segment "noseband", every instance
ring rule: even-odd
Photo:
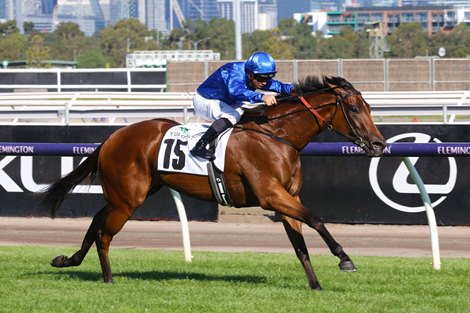
[[[335,92],[335,89],[340,87],[335,87],[331,89],[336,98],[335,106],[335,110],[331,119],[327,121],[323,118],[317,110],[323,108],[326,106],[333,105],[331,104],[323,105],[316,108],[313,108],[303,96],[304,95],[299,95],[298,97],[306,108],[314,115],[318,124],[318,120],[325,124],[328,130],[331,130],[343,136],[360,147],[362,148],[366,145],[363,139],[358,135],[351,122],[348,116],[344,107],[343,101],[349,97],[355,95],[360,94],[360,91],[354,90],[342,97]],[[338,110],[338,106],[342,111],[345,119],[350,129],[350,133],[346,133],[334,127],[333,122],[336,116]]]

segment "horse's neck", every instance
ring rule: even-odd
[[[321,131],[314,119],[312,113],[306,109],[303,105],[296,104],[292,104],[293,109],[291,110],[291,114],[285,118],[279,120],[279,125],[274,125],[276,131],[280,134],[285,134],[285,139],[292,143],[298,147],[303,147],[311,141],[311,139]]]
[[[294,145],[295,147],[302,148],[317,134],[321,131],[312,114],[302,104],[296,103],[283,103],[259,116],[258,123],[255,116],[252,117],[255,125],[259,126],[261,130],[283,139]],[[248,116],[246,120],[251,120]]]

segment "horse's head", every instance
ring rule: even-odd
[[[299,92],[301,100],[304,104],[315,116],[316,121],[322,127],[326,127],[342,135],[365,150],[366,154],[371,157],[382,155],[383,150],[386,146],[386,142],[380,132],[375,125],[370,114],[371,110],[370,106],[356,89],[347,81],[343,78],[339,77],[324,77],[321,79],[313,76],[309,76],[302,81],[295,85],[295,89]],[[334,100],[328,99],[326,105],[316,101],[318,93],[334,97]],[[323,109],[327,109],[322,113]]]

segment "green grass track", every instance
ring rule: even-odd
[[[109,285],[102,283],[101,272],[96,253],[93,248],[80,267],[61,269],[52,268],[48,262],[58,254],[72,254],[75,249],[43,247],[0,247],[0,312],[16,313],[25,312],[172,312],[247,312],[264,312],[268,313],[293,312],[394,312],[453,313],[470,312],[470,259],[443,259],[441,271],[433,270],[429,258],[371,257],[352,256],[358,268],[357,273],[343,273],[338,269],[336,257],[312,255],[313,264],[324,291],[318,292],[309,289],[302,269],[294,254],[194,252],[192,264],[185,263],[180,252],[113,248],[110,254],[115,283]]]

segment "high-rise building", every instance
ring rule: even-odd
[[[397,6],[400,4],[401,0],[367,0],[365,1],[364,2],[364,6],[369,7],[374,7],[372,6],[379,7],[390,7]]]
[[[54,10],[52,20],[52,26],[53,30],[60,22],[74,22],[78,24],[80,28],[86,35],[90,36],[101,29],[105,27],[104,17],[98,0],[58,0],[57,4]]]
[[[15,13],[15,9],[16,5],[15,0],[0,0],[0,21],[4,22],[8,20],[15,19],[14,15]]]
[[[42,4],[41,10],[43,15],[52,15],[54,9],[57,4],[57,0],[41,0],[41,6]]]
[[[312,27],[312,32],[321,31],[327,36],[335,35],[340,32],[341,27],[347,26],[351,27],[354,31],[363,31],[372,27],[377,28],[381,35],[389,35],[395,31],[402,23],[419,23],[423,30],[431,34],[439,32],[445,29],[451,29],[461,22],[470,24],[470,19],[465,20],[465,16],[470,16],[470,7],[451,6],[399,7],[393,7],[363,7],[347,8],[343,11],[314,11],[295,15],[297,20],[307,24]]]
[[[239,0],[240,8],[240,22],[241,32],[244,33],[252,32],[258,28],[258,0]],[[217,0],[217,4],[219,8],[220,16],[222,18],[233,20],[235,19],[234,14],[234,0]]]
[[[187,14],[185,14],[187,18],[194,20],[200,20],[209,21],[213,18],[220,18],[219,10],[218,9],[217,0],[180,0],[180,3],[186,2]]]
[[[138,9],[138,13],[137,17],[141,23],[146,25],[146,13],[147,15],[146,6],[146,0],[138,0],[136,1]]]
[[[31,1],[23,2],[23,14],[26,15],[38,15],[42,14],[42,7],[41,0],[29,0]]]
[[[128,1],[126,0],[110,0],[109,3],[109,20],[107,24],[111,25],[116,24],[119,20],[123,19],[128,18],[129,9],[128,6]]]
[[[52,31],[52,12],[55,4],[51,1],[35,0],[28,1],[23,1],[22,15],[24,16],[24,21],[33,22],[35,30],[42,32],[48,32]],[[45,9],[50,9],[48,14],[44,13]]]
[[[244,33],[252,32],[258,29],[258,0],[239,0],[240,5],[241,25],[241,31]]]
[[[277,19],[277,0],[258,0],[258,29],[263,30],[273,29],[278,26]]]
[[[109,0],[109,19],[108,24],[114,24],[120,20],[124,19],[133,18],[138,18],[139,16],[138,4],[137,0]]]
[[[23,27],[24,21],[23,4],[23,0],[10,0],[9,3],[9,19],[13,19],[16,20],[16,25],[18,29],[22,32],[24,31]]]
[[[129,0],[129,17],[132,18],[139,18],[139,5],[138,0]]]
[[[338,11],[342,10],[345,6],[351,5],[354,1],[357,5],[357,0],[323,0],[317,1],[311,0],[310,3],[310,10],[325,10]]]
[[[23,18],[23,0],[0,0],[0,22],[4,22],[10,20],[16,20],[16,24],[18,28],[19,28],[22,32],[24,19]]]
[[[5,0],[1,0],[3,1],[0,1],[0,21],[7,20],[7,13],[8,11],[7,6],[7,2]]]
[[[167,1],[163,0],[147,0],[145,4],[145,23],[149,29],[159,31],[164,33],[168,33],[169,28],[168,27],[168,21],[166,11],[167,13]]]

